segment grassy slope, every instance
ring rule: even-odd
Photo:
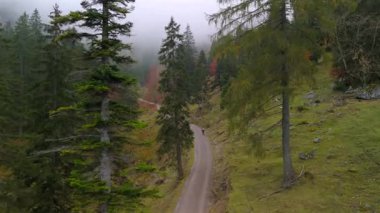
[[[291,134],[292,153],[295,169],[299,172],[303,169],[307,175],[298,182],[292,189],[273,194],[280,189],[280,184],[282,179],[281,134],[280,127],[276,127],[272,133],[264,139],[263,143],[265,151],[265,158],[256,158],[253,153],[252,146],[249,142],[238,141],[231,136],[227,136],[227,125],[218,106],[220,99],[216,94],[211,101],[215,107],[198,122],[205,126],[209,126],[208,133],[214,142],[224,144],[224,151],[218,155],[227,156],[228,167],[228,173],[224,172],[223,168],[216,168],[216,179],[221,179],[220,175],[228,174],[232,187],[226,187],[223,192],[221,184],[214,184],[214,190],[224,193],[229,192],[228,199],[219,196],[224,205],[228,205],[228,212],[238,213],[245,212],[375,212],[380,211],[380,111],[380,101],[359,101],[347,98],[347,103],[341,106],[336,101],[341,94],[334,94],[331,90],[331,81],[328,76],[329,64],[327,63],[319,69],[317,87],[313,88],[321,103],[315,106],[306,105],[308,101],[303,96],[312,89],[306,88],[299,91],[292,103],[291,123],[293,124]],[[298,159],[298,153],[316,150],[314,159],[305,161]],[[270,124],[280,119],[279,115],[259,120],[261,124]],[[300,112],[295,109],[299,106],[306,106],[307,110]],[[321,137],[321,143],[313,143],[313,138]],[[215,212],[220,212],[221,208],[216,206]],[[218,165],[223,166],[225,162]]]
[[[146,145],[140,146],[125,146],[125,153],[133,153],[136,160],[135,164],[144,163],[152,163],[157,169],[153,172],[142,173],[137,172],[131,178],[140,185],[144,185],[158,189],[158,198],[148,198],[144,200],[144,206],[137,210],[137,212],[150,213],[148,212],[161,213],[172,212],[175,208],[183,186],[185,181],[177,182],[175,168],[167,166],[165,160],[159,160],[157,154],[158,146],[156,139],[159,127],[156,123],[156,112],[149,110],[144,110],[140,118],[142,121],[148,125],[146,128],[134,131],[133,136],[136,141],[147,142]],[[189,154],[185,154],[184,159],[184,163],[185,175],[189,174],[193,160],[192,150],[189,150]],[[156,181],[163,181],[163,184],[157,184]]]

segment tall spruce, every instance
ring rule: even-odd
[[[135,208],[142,194],[142,189],[136,187],[126,178],[122,178],[116,182],[115,175],[115,159],[122,159],[118,155],[121,143],[128,140],[123,136],[137,125],[137,97],[132,88],[136,84],[135,80],[121,72],[116,64],[121,63],[128,64],[134,61],[128,56],[120,52],[131,49],[130,45],[122,42],[119,36],[129,36],[131,31],[132,23],[124,20],[132,9],[129,5],[135,0],[100,0],[90,1],[84,0],[81,4],[84,10],[72,12],[68,15],[57,18],[56,23],[70,24],[79,23],[81,27],[91,29],[91,33],[70,31],[60,38],[76,37],[89,39],[90,43],[86,56],[95,66],[91,68],[90,72],[78,87],[78,94],[81,101],[70,107],[63,107],[57,110],[57,113],[64,111],[75,111],[82,114],[83,125],[77,130],[79,136],[75,137],[75,149],[83,150],[72,154],[74,168],[71,172],[70,184],[78,191],[74,194],[79,198],[78,202],[84,202],[89,205],[98,204],[98,211],[103,213],[111,211],[116,205],[125,205],[130,209]]]
[[[195,88],[196,94],[194,98],[195,98],[195,102],[201,105],[202,106],[206,106],[208,102],[208,94],[209,90],[208,77],[209,71],[208,67],[208,63],[205,52],[202,49],[199,54],[196,63],[195,70],[194,81],[192,86]]]
[[[291,187],[296,180],[296,178],[292,163],[290,144],[290,97],[295,87],[301,83],[312,82],[313,70],[313,64],[303,55],[309,50],[318,49],[319,33],[321,29],[328,31],[332,29],[333,23],[329,18],[338,1],[328,2],[281,0],[245,0],[238,2],[230,0],[220,0],[219,3],[227,3],[227,7],[223,8],[220,12],[210,16],[210,21],[219,25],[218,37],[229,35],[232,39],[227,39],[222,46],[230,47],[240,59],[244,59],[239,67],[240,71],[237,78],[233,81],[228,92],[226,102],[232,126],[244,131],[251,138],[257,139],[261,132],[251,136],[248,131],[254,124],[255,118],[266,113],[272,115],[265,109],[277,109],[275,97],[279,95],[282,100],[281,120],[282,128],[283,187]]]
[[[76,66],[74,66],[74,57],[78,57],[82,50],[81,45],[74,41],[62,42],[57,40],[65,31],[61,29],[61,25],[53,21],[61,16],[61,12],[58,5],[56,4],[49,16],[51,20],[50,25],[45,25],[46,31],[44,31],[43,42],[41,47],[43,58],[39,63],[40,65],[39,71],[34,75],[38,75],[39,79],[35,87],[33,106],[36,110],[35,124],[34,131],[40,133],[40,139],[35,142],[33,157],[39,161],[44,171],[38,178],[41,186],[38,192],[42,195],[38,197],[38,208],[34,208],[36,212],[69,212],[73,206],[70,202],[70,188],[66,182],[68,166],[65,161],[62,153],[49,151],[57,149],[56,147],[61,146],[54,139],[70,136],[74,134],[75,118],[66,118],[50,116],[50,112],[54,111],[60,106],[66,106],[72,104],[74,100],[73,94],[73,82],[69,82],[68,78]],[[36,26],[43,27],[37,21]],[[80,63],[80,60],[76,60],[75,63]]]
[[[184,60],[185,50],[183,44],[183,36],[180,32],[180,25],[175,22],[172,17],[165,29],[167,36],[163,41],[159,54],[160,63],[165,67],[161,74],[159,89],[163,95],[164,99],[158,114],[158,122],[161,126],[158,135],[158,140],[161,144],[160,149],[160,154],[167,154],[176,163],[178,179],[180,180],[184,178],[183,164],[182,160],[183,150],[189,148],[192,144],[193,134],[190,128],[188,106],[188,89],[185,83],[187,74],[186,73],[186,66]]]
[[[197,84],[196,61],[196,57],[197,51],[195,45],[195,40],[193,34],[189,25],[187,25],[185,30],[183,34],[183,38],[182,43],[184,50],[183,63],[184,61],[184,68],[186,72],[187,78],[188,80],[184,82],[187,86],[188,94],[187,96],[193,101],[199,93],[199,90],[197,90],[197,86],[194,84]]]
[[[14,52],[15,61],[13,71],[14,81],[12,82],[18,85],[15,90],[13,95],[16,97],[14,101],[14,106],[18,108],[13,116],[15,122],[18,127],[19,136],[22,136],[31,120],[31,113],[28,108],[29,100],[31,100],[29,91],[32,63],[32,41],[31,43],[32,33],[31,28],[29,24],[29,15],[25,13],[17,20],[15,28],[14,44],[15,46],[13,50]]]
[[[45,99],[39,99],[39,89],[44,72],[42,60],[45,50],[43,47],[47,40],[43,34],[42,24],[36,9],[30,19],[26,13],[19,18],[14,31],[9,24],[4,34],[6,41],[5,49],[7,54],[0,54],[3,59],[6,59],[6,65],[1,71],[4,75],[5,86],[0,88],[2,99],[2,111],[0,116],[5,125],[3,125],[0,161],[1,165],[11,171],[13,175],[4,179],[0,185],[0,192],[1,200],[0,205],[4,204],[5,212],[68,212],[67,204],[65,197],[66,193],[59,167],[55,158],[51,156],[45,156],[35,155],[36,150],[40,150],[47,133],[43,131],[37,123],[47,123],[47,119],[41,120],[38,119],[38,114],[43,112],[46,119],[49,112],[42,106],[45,106]],[[26,116],[22,127],[23,131],[20,132],[18,116]],[[40,105],[36,105],[36,100],[39,100]],[[25,105],[18,105],[21,103]]]

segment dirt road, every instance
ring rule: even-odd
[[[175,210],[174,213],[208,213],[209,196],[211,179],[212,167],[212,154],[209,141],[207,137],[202,134],[201,128],[195,125],[191,125],[191,128],[194,133],[194,163],[189,176],[188,176]],[[159,111],[160,105],[152,102],[141,99],[139,99],[140,102],[146,104],[154,106]]]
[[[195,125],[191,125],[191,129],[193,130],[195,139],[194,144],[195,148],[194,157],[194,163],[190,174],[186,181],[185,185],[180,198],[175,209],[175,213],[204,213],[208,212],[208,208],[210,185],[211,180],[212,164],[212,155],[210,145],[207,137],[202,134],[201,128]]]

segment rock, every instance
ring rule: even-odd
[[[311,91],[305,95],[304,98],[310,100],[316,99],[317,96],[315,92],[313,91]]]
[[[316,138],[312,141],[315,143],[320,143],[321,142],[321,138],[317,137],[319,138]]]
[[[299,154],[299,159],[304,160],[306,160],[313,159],[315,155],[315,150],[314,150],[310,152],[300,153]]]
[[[345,92],[345,94],[356,94],[358,91],[358,89],[353,89],[351,85]]]
[[[380,86],[375,86],[377,87],[370,87],[358,89],[356,93],[355,92],[356,96],[357,99],[366,100],[371,100],[380,99]]]
[[[299,159],[304,160],[308,160],[307,155],[304,153],[299,153]]]

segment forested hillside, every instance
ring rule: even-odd
[[[294,0],[216,0],[212,3],[198,0],[159,1],[111,0],[83,0],[76,2],[61,1],[57,4],[32,0],[27,2],[3,0],[0,9],[0,213],[135,212],[195,212],[380,212],[380,133],[377,129],[380,124],[380,68],[379,64],[380,2],[373,0],[298,1]]]

